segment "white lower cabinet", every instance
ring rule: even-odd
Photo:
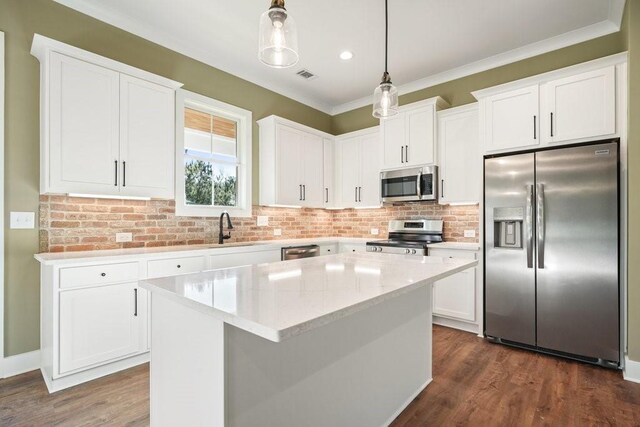
[[[433,284],[433,315],[457,321],[475,323],[477,322],[477,315],[476,311],[477,303],[476,268],[472,268],[438,281]],[[476,252],[464,250],[434,249],[429,249],[429,256],[436,256],[452,258],[459,258],[476,259]],[[458,324],[445,322],[445,326],[461,326]],[[473,328],[463,326],[461,329],[469,330]]]
[[[194,257],[180,257],[149,261],[147,265],[147,278],[151,278],[166,277],[204,271],[206,268],[206,260],[205,256],[196,256]]]
[[[60,293],[60,362],[59,370],[61,374],[119,359],[146,350],[146,339],[147,313],[146,294],[141,296],[136,282],[125,283],[64,291]]]
[[[328,255],[337,254],[339,251],[339,245],[337,244],[323,244],[321,245],[320,246],[320,254],[323,255]]]
[[[364,243],[359,244],[357,243],[340,243],[339,246],[339,253],[345,253],[352,252],[359,253],[366,252],[366,244]]]

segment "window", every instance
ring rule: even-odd
[[[176,100],[176,214],[180,216],[218,216],[224,211],[228,211],[232,216],[251,217],[251,170],[252,116],[251,112],[184,90],[178,90]]]

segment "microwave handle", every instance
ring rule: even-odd
[[[417,176],[417,194],[418,198],[421,198],[422,196],[421,180],[422,172],[420,171]]]

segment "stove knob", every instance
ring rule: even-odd
[[[412,254],[416,254],[417,252],[414,248],[411,252]]]
[[[376,251],[381,252],[382,252],[382,247],[376,247]]]
[[[411,250],[409,249],[405,249],[405,254],[410,254],[411,252]]]

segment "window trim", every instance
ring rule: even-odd
[[[176,93],[176,107],[175,111],[176,131],[176,149],[175,212],[176,216],[207,217],[216,217],[226,211],[233,217],[252,217],[252,112],[184,89],[178,89]],[[238,166],[238,181],[237,207],[218,207],[186,205],[185,200],[184,143],[184,110],[186,106],[236,121],[237,125],[236,133]]]

